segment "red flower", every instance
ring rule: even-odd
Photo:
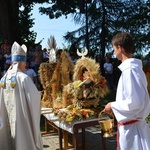
[[[100,79],[100,84],[101,88],[105,88],[106,79],[103,77]]]

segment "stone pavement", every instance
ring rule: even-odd
[[[96,127],[90,127],[86,128],[85,139],[86,144],[85,142],[85,144],[86,148],[84,149],[89,150],[102,150],[102,147],[101,134],[99,126],[94,126]],[[44,150],[55,150],[59,148],[59,138],[58,133],[52,133],[54,134],[50,134],[44,135],[42,136],[43,142],[43,144]],[[106,138],[106,150],[116,150],[116,137],[112,137],[110,138]],[[79,142],[80,142],[79,144],[81,148],[78,150],[82,150],[81,143],[81,135],[79,132]],[[71,143],[72,136],[73,135],[69,134],[69,142],[71,145],[72,141]],[[68,149],[70,150],[74,150],[73,147],[72,149]]]

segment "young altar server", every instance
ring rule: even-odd
[[[14,42],[11,49],[12,57],[12,64],[0,82],[0,116],[1,120],[0,139],[0,150],[42,150],[43,148],[40,131],[40,98],[41,98],[39,93],[35,86],[30,77],[23,73],[25,71],[26,59],[26,53],[27,49],[25,45],[20,46],[17,42]]]
[[[150,129],[148,125],[145,120],[145,118],[149,115],[150,111],[150,101],[149,94],[147,88],[147,81],[144,73],[142,67],[142,61],[138,59],[132,57],[134,46],[132,38],[130,34],[122,32],[115,35],[112,40],[112,44],[114,49],[114,53],[118,59],[122,62],[119,67],[122,73],[119,80],[117,89],[116,100],[115,102],[111,102],[106,105],[104,111],[107,113],[111,113],[113,112],[118,122],[118,147],[117,145],[118,150],[150,150]]]

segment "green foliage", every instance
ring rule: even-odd
[[[42,3],[50,1],[48,0],[14,0],[9,1],[1,0],[0,3],[0,15],[1,13],[0,22],[0,36],[2,39],[2,41],[7,38],[11,44],[12,43],[15,41],[16,41],[21,44],[22,43],[24,43],[28,45],[33,45],[35,41],[36,35],[37,34],[33,31],[30,31],[34,24],[34,20],[31,18],[32,16],[31,12],[33,8],[33,5],[37,3]],[[4,8],[6,9],[3,9]]]
[[[123,31],[130,32],[133,36],[135,43],[136,52],[145,51],[150,47],[150,11],[149,13],[150,6],[150,2],[147,0],[136,0],[134,1],[130,0],[126,1],[122,0],[98,0],[100,1],[94,0],[87,4],[87,11],[83,10],[88,14],[80,13],[79,0],[70,1],[64,0],[23,0],[18,2],[17,0],[11,1],[7,1],[1,0],[0,5],[6,7],[11,6],[5,10],[1,9],[0,13],[6,15],[2,19],[3,15],[1,15],[0,26],[0,35],[2,38],[2,40],[7,37],[12,41],[16,40],[20,43],[27,43],[28,45],[32,45],[35,43],[36,33],[30,30],[34,24],[34,20],[31,13],[33,6],[37,3],[47,3],[48,7],[46,8],[42,7],[38,10],[43,14],[48,15],[50,19],[57,19],[63,15],[67,17],[68,14],[73,14],[74,20],[76,24],[81,24],[80,28],[74,31],[66,33],[64,39],[71,45],[70,48],[74,47],[83,49],[88,43],[89,47],[89,55],[94,56],[100,53],[104,58],[106,51],[112,51],[111,41],[112,37],[115,33],[119,31]],[[8,22],[3,22],[4,18],[9,18]],[[19,10],[21,6],[25,9]],[[85,23],[88,22],[88,24]]]
[[[40,8],[40,12],[47,15],[51,18],[57,18],[63,15],[67,16],[69,14],[74,14],[74,19],[75,23],[81,24],[81,28],[80,28],[75,31],[69,32],[63,37],[68,43],[77,47],[85,47],[86,39],[87,34],[86,33],[87,28],[86,23],[87,19],[88,19],[88,31],[89,43],[88,42],[89,48],[89,53],[92,55],[100,54],[104,57],[106,51],[112,51],[111,41],[112,37],[116,32],[121,31],[130,32],[133,36],[135,43],[136,51],[146,50],[150,45],[150,17],[149,10],[150,6],[150,2],[147,0],[138,1],[138,0],[133,1],[131,0],[127,1],[121,0],[112,0],[106,1],[102,0],[96,1],[98,0],[93,0],[92,3],[88,4],[88,8],[87,13],[88,18],[86,18],[85,15],[87,14],[80,14],[79,9],[78,0],[72,1],[51,0],[50,6],[46,8]]]
[[[34,20],[32,19],[31,18],[32,15],[31,12],[33,9],[33,4],[27,5],[27,3],[23,3],[21,4],[20,2],[20,7],[24,8],[23,9],[19,11],[19,24],[20,26],[19,30],[20,28],[19,32],[21,36],[20,35],[21,39],[21,42],[26,44],[29,45],[34,45],[36,37],[36,33],[34,31],[30,31],[30,28],[32,28],[34,24]]]
[[[51,19],[57,18],[56,19],[62,16],[63,15],[65,15],[67,18],[67,15],[71,13],[75,13],[76,12],[77,2],[78,1],[73,1],[57,0],[52,0],[50,1],[49,2],[50,6],[46,8],[42,7],[39,8],[39,9],[41,13],[41,14],[45,14],[49,16],[50,20]]]

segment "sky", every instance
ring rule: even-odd
[[[63,17],[56,19],[52,19],[50,20],[48,16],[40,14],[38,8],[41,6],[46,6],[47,8],[46,4],[41,5],[37,4],[36,4],[32,12],[33,13],[32,18],[36,19],[33,21],[35,22],[34,26],[30,29],[37,33],[36,43],[43,39],[42,44],[41,42],[42,48],[46,48],[47,46],[47,42],[49,37],[50,39],[50,36],[54,36],[57,44],[57,48],[62,48],[64,47],[63,44],[66,46],[69,45],[63,40],[63,36],[64,36],[66,32],[70,31],[70,32],[75,30],[75,29],[79,28],[79,25],[75,25],[71,16],[67,16],[69,17],[66,19]]]

